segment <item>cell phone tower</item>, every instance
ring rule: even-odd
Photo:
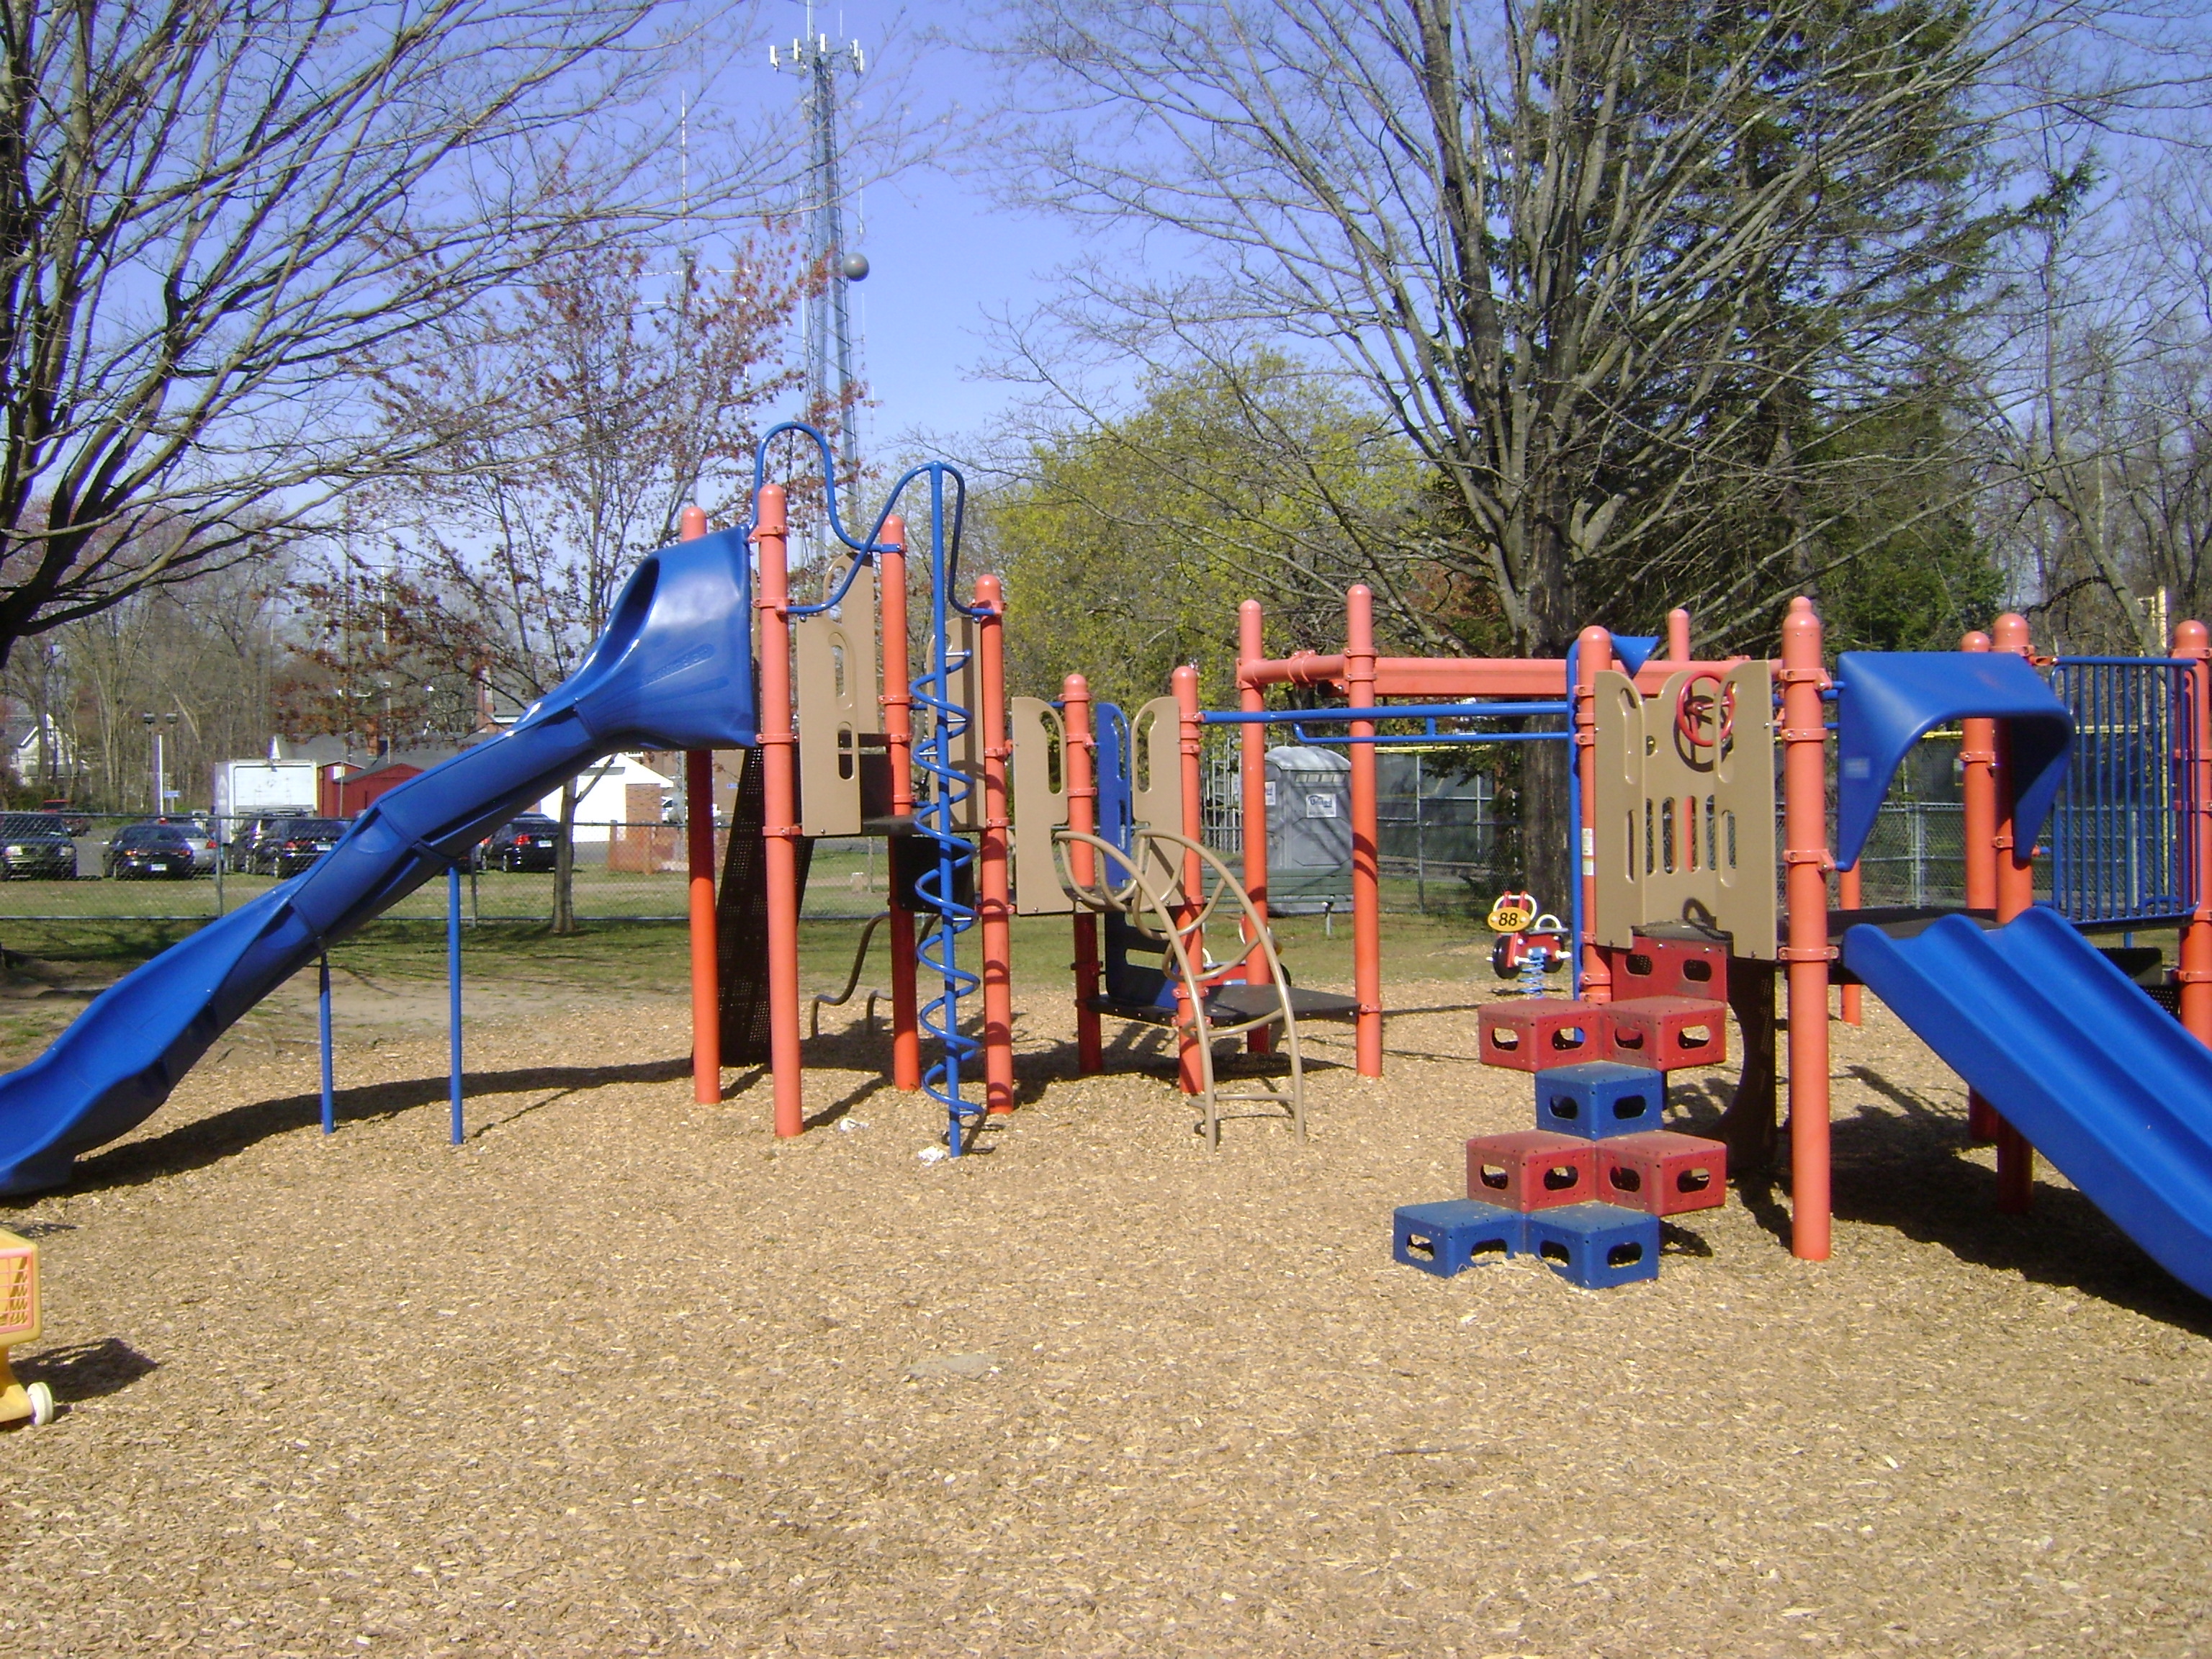
[[[771,66],[806,77],[805,101],[812,140],[808,185],[807,252],[810,267],[823,273],[825,289],[805,305],[806,387],[810,410],[825,413],[841,428],[840,451],[848,467],[855,463],[849,412],[854,392],[854,343],[847,292],[848,284],[866,279],[870,268],[864,254],[845,247],[838,136],[839,82],[863,73],[866,64],[859,41],[833,46],[828,35],[814,32],[811,4],[807,9],[807,32],[786,47],[770,46]]]

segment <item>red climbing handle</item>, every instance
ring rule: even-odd
[[[1683,684],[1678,696],[1675,714],[1675,728],[1684,741],[1694,748],[1721,747],[1731,738],[1735,705],[1735,689],[1716,671],[1702,670],[1692,672]],[[1710,737],[1705,733],[1704,724],[1707,710],[1717,708],[1717,729]],[[1696,687],[1709,681],[1717,688],[1717,696],[1697,695]]]

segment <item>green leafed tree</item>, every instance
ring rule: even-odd
[[[1164,693],[1176,665],[1197,663],[1210,701],[1233,702],[1237,603],[1255,597],[1268,610],[1268,650],[1334,649],[1341,636],[1344,588],[1352,580],[1376,580],[1409,613],[1419,611],[1431,576],[1420,562],[1376,556],[1395,540],[1418,548],[1434,534],[1424,467],[1403,441],[1330,384],[1280,356],[1267,354],[1200,362],[1148,377],[1126,412],[1097,411],[1020,439],[982,500],[988,556],[1004,576],[1023,625],[1009,633],[1016,690],[1054,696],[1066,672],[1085,672],[1096,695],[1128,707]]]

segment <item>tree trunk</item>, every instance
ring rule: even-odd
[[[571,935],[578,931],[574,902],[574,830],[577,796],[576,781],[572,778],[562,786],[556,840],[554,894],[551,929],[555,935]]]

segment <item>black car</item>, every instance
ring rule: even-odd
[[[74,878],[77,873],[76,849],[66,821],[57,812],[11,812],[0,815],[0,875],[7,878]]]
[[[279,849],[291,826],[301,821],[304,814],[294,813],[258,816],[243,820],[230,839],[225,854],[229,870],[236,873],[275,874]]]
[[[297,817],[284,821],[279,831],[272,838],[273,873],[281,878],[289,878],[306,870],[324,854],[331,850],[351,827],[344,819]]]
[[[509,872],[529,871],[550,871],[556,868],[559,830],[556,821],[541,813],[523,813],[495,832],[477,848],[477,860],[479,868],[496,868]]]
[[[124,827],[109,841],[104,858],[104,873],[111,878],[190,878],[195,874],[197,860],[186,826],[143,822]]]

